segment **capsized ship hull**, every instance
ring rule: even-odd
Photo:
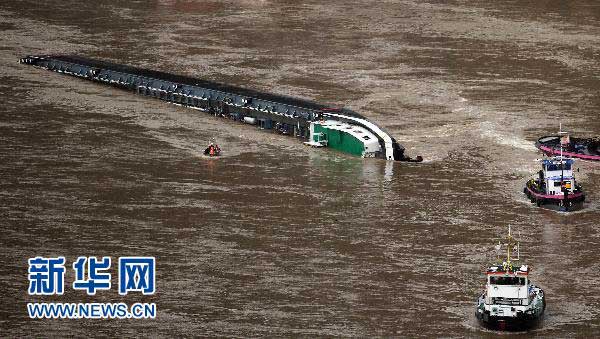
[[[271,129],[280,133],[306,139],[310,138],[310,124],[324,119],[337,120],[364,128],[376,137],[381,150],[375,153],[375,157],[391,160],[406,161],[422,161],[421,156],[415,159],[405,156],[403,147],[386,131],[356,112],[343,108],[337,108],[301,99],[243,88],[195,78],[80,57],[60,55],[44,55],[40,56],[28,56],[20,59],[20,63],[31,65],[64,74],[129,90],[138,94],[197,109],[219,116],[256,125],[264,129]]]

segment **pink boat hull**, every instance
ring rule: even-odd
[[[572,157],[581,159],[585,160],[600,161],[600,156],[582,154],[578,153],[563,151],[562,154],[564,156]],[[556,149],[541,145],[537,147],[548,155],[560,155],[561,153],[560,149]]]
[[[583,208],[583,203],[585,200],[585,192],[579,192],[568,195],[566,200],[564,194],[552,195],[543,194],[531,188],[529,184],[527,184],[523,192],[528,196],[532,203],[536,203],[538,207],[543,207],[549,209],[566,212],[579,210]]]

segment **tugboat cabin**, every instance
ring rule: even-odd
[[[527,183],[523,191],[529,198],[531,202],[535,202],[537,206],[560,211],[573,211],[581,209],[585,200],[585,194],[582,190],[581,186],[575,181],[573,170],[574,159],[560,156],[548,159],[540,160],[543,169],[538,172],[539,178],[535,179],[531,178]]]
[[[568,191],[570,194],[574,193],[575,187],[575,181],[572,168],[574,163],[573,159],[568,158],[554,157],[554,158],[542,160],[543,172],[543,177],[541,181],[545,183],[547,195],[555,195],[564,194],[564,191]]]
[[[527,265],[522,265],[520,268],[516,269],[511,266],[501,265],[489,267],[487,272],[487,291],[485,303],[490,305],[525,306],[529,305],[533,296],[528,289],[529,283],[528,279],[529,269]],[[524,309],[509,307],[498,307],[490,313],[502,316],[516,316],[516,313],[525,311]]]

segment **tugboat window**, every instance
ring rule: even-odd
[[[525,285],[525,278],[521,277],[503,277],[491,276],[490,279],[490,284],[501,285]]]
[[[561,164],[548,164],[547,169],[549,171],[569,170],[571,170],[571,164],[567,163],[563,163],[561,167]]]

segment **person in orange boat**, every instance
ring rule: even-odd
[[[204,150],[204,154],[212,157],[215,156],[219,156],[221,151],[218,145],[215,144],[211,142],[208,147]]]

